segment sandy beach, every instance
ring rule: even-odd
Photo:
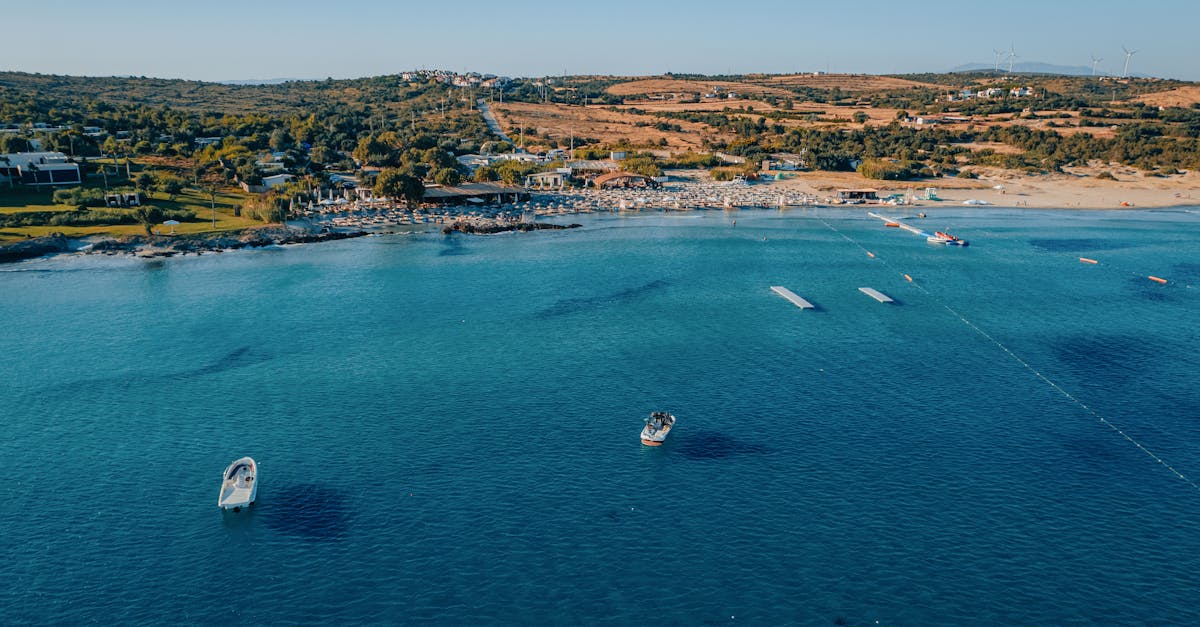
[[[1133,168],[1110,168],[1073,168],[1061,174],[1027,175],[1000,169],[981,171],[978,179],[945,178],[927,181],[871,181],[854,173],[800,172],[793,178],[771,183],[786,189],[794,188],[799,191],[821,197],[832,195],[837,189],[866,187],[879,190],[880,197],[890,194],[911,194],[918,197],[918,204],[961,203],[970,200],[984,201],[990,205],[1016,207],[1067,209],[1110,209],[1200,205],[1200,174],[1193,172],[1161,177],[1145,176]],[[940,203],[919,200],[929,187],[935,188]],[[1105,171],[1110,172],[1117,180],[1098,179],[1095,175]]]

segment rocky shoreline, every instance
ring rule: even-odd
[[[276,226],[270,226],[216,234],[164,236],[165,235],[73,238],[58,233],[0,246],[0,263],[11,263],[51,255],[67,253],[122,255],[136,255],[142,257],[168,257],[191,253],[217,252],[275,245],[330,241],[365,236],[367,231],[338,232],[334,231],[319,232]]]

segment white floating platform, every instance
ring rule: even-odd
[[[889,303],[894,302],[892,298],[870,287],[859,287],[859,291],[869,296],[882,303]]]
[[[771,286],[771,290],[794,304],[801,309],[815,309],[815,307],[812,303],[797,295],[785,287],[781,286]]]

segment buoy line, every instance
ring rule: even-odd
[[[1059,256],[1087,264],[1102,266],[1108,269],[1128,274],[1131,277],[1146,280],[1165,285],[1169,284],[1175,287],[1191,290],[1198,287],[1187,281],[1182,281],[1168,277],[1165,278],[1119,264],[1113,264],[1103,259],[1091,258],[1068,252],[1044,251],[1048,254]],[[1011,233],[996,231],[986,228],[981,229],[972,229],[972,233],[979,234],[988,234],[1003,239],[1015,239]]]
[[[1115,432],[1128,442],[1196,490],[1200,492],[1200,485],[1127,433],[1123,429],[1106,418],[1097,411],[1032,366],[1001,342],[976,325],[959,312],[942,301],[922,285],[910,279],[908,274],[901,273],[906,280],[926,296],[930,298],[979,335],[992,343],[1040,380]],[[900,272],[886,260],[871,253],[864,246],[829,223],[823,218],[817,217],[825,226],[885,265],[893,271]]]

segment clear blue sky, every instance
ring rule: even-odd
[[[1064,0],[914,1],[698,0],[672,2],[609,0],[603,2],[492,0],[318,2],[311,0],[209,0],[201,3],[166,0],[12,0],[0,12],[0,69],[74,75],[130,75],[211,80],[374,76],[418,68],[470,70],[518,77],[568,73],[628,74],[828,71],[868,73],[943,71],[971,62],[993,64],[993,49],[1015,47],[1019,62],[1032,61],[1087,67],[1090,56],[1102,57],[1099,70],[1120,74],[1123,60],[1122,45],[1139,50],[1129,66],[1132,73],[1200,81],[1200,3],[1193,0],[1144,0],[1132,2]]]

